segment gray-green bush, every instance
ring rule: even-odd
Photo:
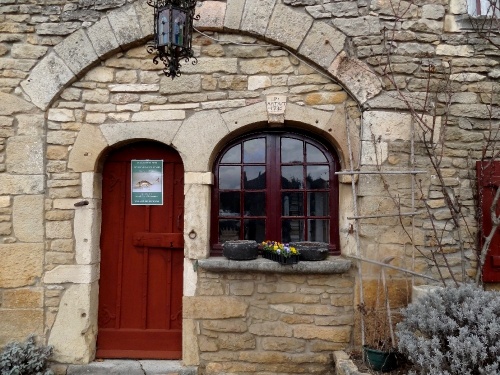
[[[48,367],[48,360],[52,354],[52,346],[36,346],[35,337],[31,334],[24,343],[12,342],[6,345],[2,350],[0,354],[0,375],[53,375],[53,373]]]
[[[500,375],[500,293],[492,291],[485,291],[476,286],[470,285],[463,285],[457,288],[453,287],[447,287],[429,294],[403,310],[403,320],[397,326],[398,346],[400,351],[416,364],[420,374],[447,375]]]

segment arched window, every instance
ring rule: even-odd
[[[230,240],[248,239],[260,242],[264,240],[275,240],[283,242],[302,241],[318,241],[330,243],[331,254],[340,254],[338,224],[338,180],[335,172],[338,168],[338,160],[330,150],[318,141],[298,133],[279,131],[267,131],[242,137],[229,144],[219,155],[216,161],[214,170],[215,180],[212,199],[212,225],[211,233],[212,255],[220,255],[223,242]]]

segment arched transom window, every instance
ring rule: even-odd
[[[338,182],[335,173],[339,162],[329,150],[318,141],[300,134],[280,131],[248,135],[228,145],[219,155],[215,164],[215,180],[212,203],[212,230],[211,234],[212,254],[218,254],[223,243],[229,240],[250,239],[259,242],[266,240],[275,240],[283,242],[302,241],[319,241],[329,243],[332,254],[339,253],[338,240]]]

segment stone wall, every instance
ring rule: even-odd
[[[282,274],[244,273],[238,272],[216,273],[201,270],[199,274],[196,296],[184,298],[184,318],[193,320],[197,335],[201,370],[206,374],[236,373],[241,374],[263,372],[277,374],[307,373],[312,374],[333,374],[332,351],[346,347],[351,340],[353,321],[354,278],[350,274],[332,275],[302,275],[290,273]]]

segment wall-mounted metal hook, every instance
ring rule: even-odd
[[[75,207],[79,207],[89,205],[89,201],[85,200],[82,200],[84,201],[80,201],[75,203],[74,204]]]

